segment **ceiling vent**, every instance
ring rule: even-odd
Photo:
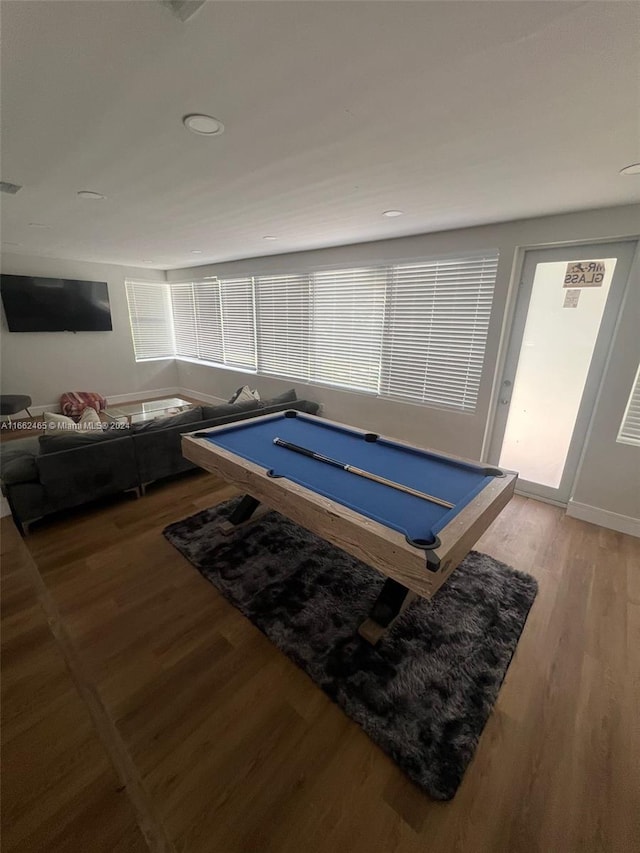
[[[11,194],[16,194],[22,187],[21,185],[17,185],[9,182],[1,181],[0,184],[0,191],[4,193]]]
[[[191,18],[204,4],[207,0],[158,0],[161,4],[169,9],[180,21],[185,22]]]

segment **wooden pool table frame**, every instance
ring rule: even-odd
[[[268,470],[192,433],[182,436],[182,452],[187,459],[236,486],[247,494],[374,568],[389,579],[360,633],[375,644],[416,595],[429,599],[435,594],[512,497],[517,477],[515,472],[503,471],[504,476],[497,476],[457,514],[438,534],[440,546],[428,553],[431,569],[427,568],[426,550],[412,546],[402,534],[284,477],[268,477]],[[478,465],[483,463],[419,447],[441,458]],[[320,424],[331,424],[364,435],[370,432],[318,417]],[[282,417],[282,412],[251,419],[251,425]],[[227,424],[202,431],[210,435],[229,430]],[[250,515],[258,503],[249,501],[245,506],[245,515]],[[415,448],[412,444],[388,438],[397,445]],[[314,416],[297,414],[305,420],[315,420]]]

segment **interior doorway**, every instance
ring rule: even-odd
[[[490,460],[496,464],[519,472],[518,492],[564,504],[569,498],[623,296],[636,244],[625,242],[529,251],[525,256],[509,346],[500,388],[499,399],[490,450]]]

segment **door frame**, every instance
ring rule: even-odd
[[[484,458],[494,465],[498,464],[504,438],[510,405],[501,404],[505,381],[510,381],[512,389],[519,360],[537,265],[541,263],[596,259],[615,256],[617,261],[594,347],[592,357],[576,419],[560,485],[554,488],[519,480],[516,491],[521,494],[559,505],[565,506],[570,499],[596,402],[601,386],[609,353],[613,344],[613,337],[624,302],[632,263],[638,244],[638,237],[625,238],[522,248],[516,278],[518,285],[513,291],[507,313],[510,331],[504,336],[502,357],[496,372],[491,410],[491,422],[487,432]]]

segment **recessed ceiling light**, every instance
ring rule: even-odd
[[[620,174],[627,175],[636,175],[640,174],[640,163],[635,163],[627,166],[620,170]]]
[[[144,259],[143,258],[142,263],[149,263],[147,264],[155,263],[155,261],[151,259]]]
[[[191,254],[202,254],[202,250],[190,250]]]
[[[48,224],[39,223],[35,222],[29,222],[29,227],[45,229],[51,228],[52,226]]]
[[[400,210],[395,209],[391,209],[383,212],[383,215],[387,217],[395,217],[403,215],[404,212]]]
[[[101,200],[106,198],[103,194],[93,191],[89,191],[83,190],[85,191],[78,191],[77,194],[78,197],[84,199]]]
[[[197,134],[202,135],[213,136],[222,134],[224,130],[224,125],[217,119],[211,116],[200,114],[191,114],[183,117],[183,123],[187,129]]]
[[[274,241],[278,239],[278,237],[273,235],[267,235],[262,238],[265,240],[270,241]]]

